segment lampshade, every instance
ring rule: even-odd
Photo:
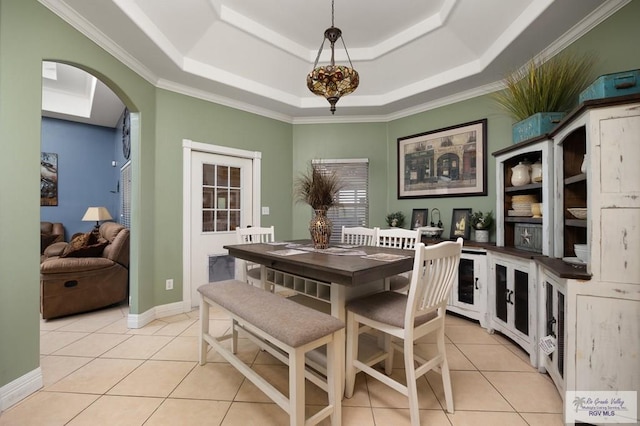
[[[340,29],[334,26],[334,2],[332,1],[332,20],[331,27],[324,31],[324,37],[314,64],[314,68],[307,76],[307,86],[312,93],[325,97],[331,105],[330,109],[333,115],[336,109],[335,105],[340,98],[353,92],[359,86],[359,74],[353,67]],[[342,65],[335,65],[334,44],[339,39],[341,39],[349,62],[349,67]],[[317,67],[318,62],[324,45],[325,40],[329,40],[330,44],[331,54],[330,65]]]
[[[97,222],[107,220],[111,220],[112,218],[106,207],[89,207],[83,216],[82,221],[95,221]]]

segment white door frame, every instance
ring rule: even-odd
[[[193,151],[251,159],[252,161],[253,181],[253,217],[254,226],[260,226],[261,198],[261,152],[244,150],[192,141],[184,138],[182,142],[183,150],[183,269],[183,308],[184,312],[190,311],[192,306],[191,293],[191,237],[192,233],[191,226],[191,156]]]

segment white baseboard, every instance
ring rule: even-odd
[[[9,408],[43,387],[43,380],[41,368],[39,367],[0,388],[0,411],[3,411]]]
[[[128,328],[135,329],[141,328],[155,320],[161,318],[176,315],[190,311],[182,301],[169,304],[156,306],[148,310],[141,314],[128,314],[127,323]]]

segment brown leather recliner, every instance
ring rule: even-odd
[[[99,229],[100,242],[105,240],[109,243],[101,250],[101,254],[94,254],[94,257],[60,257],[71,247],[66,243],[56,243],[45,249],[44,258],[41,264],[40,284],[41,288],[41,313],[44,320],[92,310],[112,305],[124,301],[128,296],[129,272],[129,229],[115,222],[104,222]]]
[[[62,223],[55,222],[41,221],[41,255],[43,254],[45,249],[52,244],[64,241],[64,235],[65,231],[64,227]]]

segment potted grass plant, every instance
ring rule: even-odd
[[[342,186],[340,178],[333,172],[325,172],[310,164],[308,171],[300,174],[294,183],[294,197],[297,202],[302,202],[311,206],[315,210],[315,215],[309,223],[309,228],[312,240],[315,248],[322,249],[328,248],[330,238],[332,231],[332,223],[327,216],[327,211],[336,204],[336,197]]]
[[[595,62],[592,55],[563,52],[546,61],[534,58],[529,61],[521,68],[508,74],[503,81],[505,89],[493,95],[494,100],[518,122],[513,127],[513,142],[516,143],[537,136],[548,133],[577,102],[580,92],[590,84],[592,66]]]

